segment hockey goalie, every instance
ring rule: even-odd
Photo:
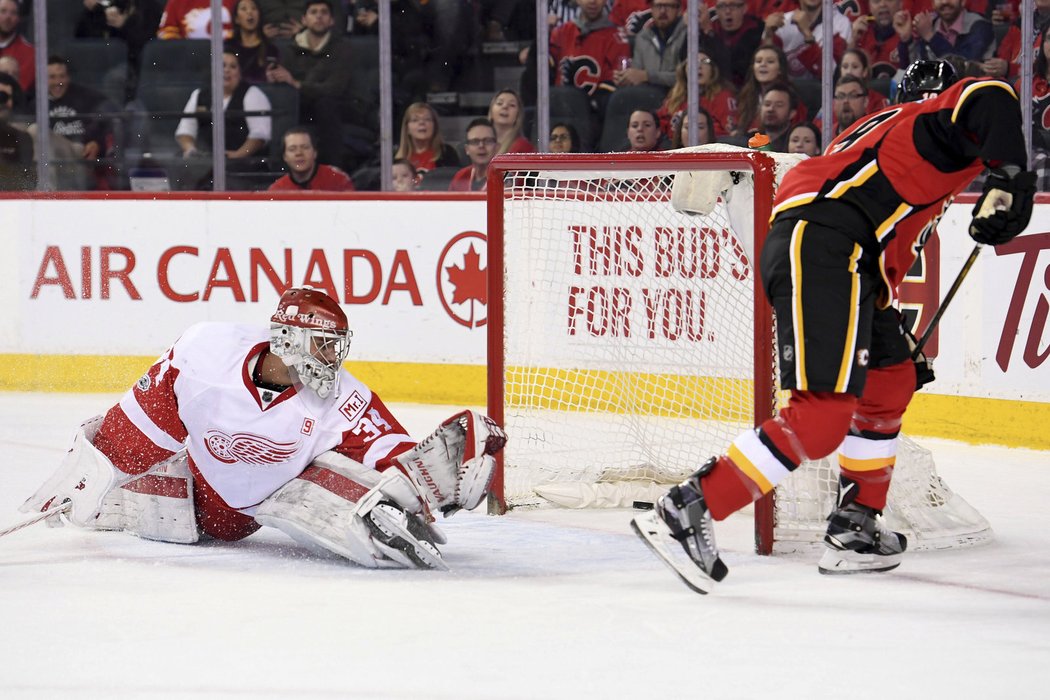
[[[376,394],[342,368],[353,333],[338,303],[317,289],[289,288],[281,297],[269,327],[205,322],[190,327],[110,410],[84,423],[57,471],[20,509],[34,514],[61,507],[68,522],[80,527],[124,531],[155,540],[193,544],[203,537],[229,541],[241,540],[264,526],[277,528],[304,545],[330,550],[365,568],[447,568],[438,547],[446,542],[433,516],[476,507],[487,493],[495,466],[494,456],[507,440],[503,430],[486,416],[467,410],[452,416],[421,442],[411,438]]]

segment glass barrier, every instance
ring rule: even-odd
[[[750,130],[770,132],[773,148],[818,149],[824,138],[891,101],[901,69],[912,59],[939,51],[938,14],[924,12],[925,0],[842,0],[829,27],[834,52],[823,58],[825,38],[819,0],[449,0],[222,0],[223,55],[213,57],[211,0],[35,0],[31,3],[0,0],[0,94],[0,124],[5,134],[3,189],[80,190],[246,190],[324,188],[445,190],[478,186],[486,160],[498,152],[538,150],[602,152],[672,147],[714,141],[746,145]],[[960,74],[1001,76],[1020,87],[1032,105],[1033,167],[1041,167],[1049,140],[1043,127],[1048,78],[1041,32],[1050,19],[1033,1],[967,2],[965,20],[983,43],[956,41]],[[212,91],[223,91],[223,122],[212,130]],[[1035,76],[1021,68],[1033,53]],[[33,90],[36,80],[47,80],[46,94]]]

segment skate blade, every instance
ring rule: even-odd
[[[631,522],[631,527],[656,556],[660,558],[679,578],[684,584],[697,593],[705,595],[713,588],[716,581],[709,576],[687,556],[679,543],[671,537],[669,529],[657,516],[654,510],[634,517]]]
[[[450,569],[441,556],[438,550],[429,543],[419,539],[412,533],[405,522],[394,513],[389,512],[381,504],[374,509],[369,514],[377,526],[381,527],[385,532],[390,533],[404,541],[405,548],[397,548],[386,545],[392,549],[400,549],[416,568],[449,571]]]
[[[902,559],[901,555],[883,556],[872,554],[860,554],[847,550],[838,550],[830,548],[826,548],[818,564],[818,572],[824,575],[845,575],[871,573],[880,573],[893,570],[899,566]]]

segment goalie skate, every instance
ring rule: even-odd
[[[410,567],[448,571],[449,567],[442,558],[432,534],[426,524],[418,517],[405,511],[393,504],[385,501],[376,505],[368,514],[365,519],[366,524],[372,532],[375,545],[389,557]]]

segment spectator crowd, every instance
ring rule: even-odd
[[[774,150],[818,154],[825,120],[835,134],[891,103],[897,76],[914,59],[951,60],[960,75],[1000,77],[1014,84],[1019,80],[1021,46],[1030,40],[1035,52],[1032,111],[1037,159],[1050,150],[1050,0],[1035,0],[1033,36],[1021,36],[1020,0],[842,0],[830,18],[823,17],[821,0],[701,0],[696,76],[688,75],[685,0],[548,0],[549,65],[536,66],[534,3],[527,0],[391,0],[391,62],[395,116],[394,189],[483,190],[488,164],[497,154],[535,151],[535,76],[542,69],[551,80],[550,152],[643,151],[679,147],[688,142],[687,97],[693,80],[700,96],[696,140],[746,145],[752,134],[763,132]],[[222,0],[222,17],[213,19],[210,0],[82,0],[63,14],[49,8],[47,89],[53,165],[50,186],[62,189],[125,188],[136,163],[175,167],[170,162],[204,163],[187,188],[210,188],[212,113],[222,112],[226,171],[242,189],[374,189],[379,184],[377,10],[374,0]],[[35,57],[31,42],[32,3],[0,0],[0,188],[33,189],[36,183]],[[173,64],[192,63],[194,40],[208,39],[221,30],[224,44],[221,110],[212,93],[206,66],[189,81],[168,81],[158,46],[185,47],[185,62],[177,52]],[[831,22],[834,99],[826,114],[819,103],[825,22]],[[101,42],[120,47],[122,62],[116,67],[74,60],[79,48]],[[487,71],[494,55],[508,57],[501,72]],[[176,94],[162,105],[164,89]]]

